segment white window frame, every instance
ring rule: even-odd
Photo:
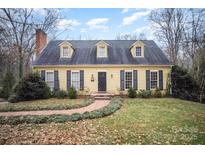
[[[106,57],[106,47],[104,46],[99,46],[98,49],[98,57]],[[104,54],[102,55],[99,54],[102,53],[102,50],[100,53],[100,48],[104,48]]]
[[[159,88],[159,71],[157,70],[151,70],[150,73],[150,89],[153,90],[157,88]],[[152,72],[156,72],[157,74],[157,87],[156,88],[152,88],[151,85],[151,80],[152,82],[151,78],[151,74]]]
[[[142,57],[142,47],[141,46],[137,46],[136,48],[135,46],[135,53],[136,57]],[[141,56],[138,56],[137,53],[137,48],[140,48],[141,54]]]
[[[127,90],[128,90],[126,87],[126,72],[131,72],[132,74],[132,89],[133,87],[133,70],[125,70],[124,73],[124,89]]]
[[[73,82],[72,84],[73,80],[72,82],[73,77],[72,79],[72,73],[79,73],[79,88],[75,90],[79,90],[80,88],[80,71],[79,70],[77,71],[71,71],[71,85],[73,88]],[[74,88],[75,88],[75,87],[74,86]]]
[[[54,71],[45,71],[45,79],[46,83],[52,91],[54,88],[54,83],[55,85],[54,81],[55,83],[54,78]],[[47,73],[53,73],[53,87],[50,87],[47,82]],[[51,81],[50,80],[50,82],[51,82]]]
[[[62,57],[69,57],[69,47],[65,46],[63,46],[62,49]],[[64,48],[67,48],[67,55],[64,55]]]
[[[62,46],[61,49],[61,58],[70,58],[71,56],[71,50],[69,46]],[[67,51],[68,53],[65,57],[64,54],[64,48],[67,48],[69,50]]]

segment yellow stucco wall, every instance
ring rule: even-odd
[[[42,70],[51,71],[58,70],[59,72],[59,83],[60,89],[65,90],[67,89],[67,80],[66,82],[67,76],[66,75],[67,70],[75,71],[84,70],[84,85],[85,89],[89,89],[89,92],[97,92],[98,90],[98,72],[107,72],[107,83],[106,88],[107,86],[107,92],[118,94],[119,93],[120,85],[120,70],[138,70],[138,90],[142,89],[146,89],[146,70],[163,70],[163,88],[166,89],[167,83],[168,75],[171,69],[171,66],[126,66],[120,65],[122,66],[74,66],[70,67],[66,66],[51,67],[47,66],[48,67],[34,67],[33,69],[34,71],[38,70],[38,71]],[[93,73],[94,78],[94,82],[91,82],[91,77]]]

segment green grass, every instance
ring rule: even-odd
[[[121,142],[125,144],[127,143],[132,144],[142,143],[143,144],[205,144],[205,105],[182,100],[169,98],[155,99],[128,99],[120,111],[113,116],[106,119],[102,119],[101,124],[107,128],[110,132],[108,136],[114,136],[118,135],[112,130],[115,130],[115,128],[122,138]],[[112,137],[110,139],[110,143],[115,143]]]
[[[205,105],[173,98],[163,98],[157,99],[151,98],[153,99],[127,99],[125,100],[121,109],[117,111],[113,114],[99,119],[85,120],[74,122],[58,123],[36,124],[3,125],[0,125],[0,135],[1,133],[0,142],[2,144],[205,144]]]
[[[18,111],[27,111],[44,110],[56,110],[71,109],[83,107],[89,105],[94,101],[90,99],[62,99],[50,98],[52,99],[38,100],[29,101],[14,103],[4,104],[0,104],[0,112]]]

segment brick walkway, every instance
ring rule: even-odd
[[[0,112],[0,116],[17,116],[34,115],[50,115],[57,114],[70,115],[74,113],[79,113],[81,114],[87,111],[89,112],[92,111],[102,108],[108,105],[110,101],[111,100],[95,100],[95,102],[88,106],[76,109],[66,110],[49,110],[33,111],[26,111],[10,112]]]

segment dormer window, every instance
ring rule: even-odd
[[[136,57],[141,57],[141,47],[136,47]]]
[[[100,41],[96,44],[97,48],[97,58],[107,58],[108,56],[108,48],[109,44],[108,44],[104,41]]]
[[[133,57],[135,58],[140,57],[144,57],[144,45],[145,47],[144,42],[140,41],[137,41],[135,42],[130,46],[130,50]]]
[[[70,43],[66,41],[62,42],[59,46],[60,46],[60,57],[63,58],[71,58],[74,51],[71,43]]]

